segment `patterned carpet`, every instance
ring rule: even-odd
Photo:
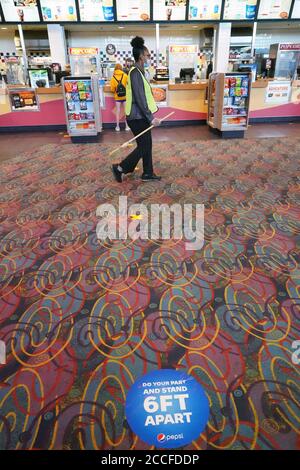
[[[159,368],[173,368],[190,372],[202,385],[210,401],[210,419],[204,433],[185,449],[300,449],[300,366],[292,363],[293,341],[300,340],[300,290],[299,286],[300,208],[299,171],[300,139],[263,139],[154,144],[155,171],[163,176],[163,182],[141,184],[138,178],[140,170],[120,185],[112,181],[108,154],[112,147],[101,145],[48,145],[36,150],[30,150],[1,166],[0,187],[0,339],[7,344],[7,364],[0,367],[0,449],[147,449],[146,445],[130,431],[124,415],[125,396],[132,383],[143,374]],[[134,241],[103,243],[96,239],[96,208],[102,203],[116,201],[120,195],[128,195],[130,202],[205,203],[205,245],[201,251],[189,252],[182,241]]]

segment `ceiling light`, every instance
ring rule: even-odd
[[[1,27],[2,30],[7,30],[9,28],[5,27]]]

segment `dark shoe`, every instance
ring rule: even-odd
[[[141,178],[142,180],[142,181],[146,182],[151,181],[160,181],[161,179],[161,177],[154,174],[143,174]]]
[[[112,165],[112,169],[113,175],[114,177],[117,182],[122,183],[122,177],[123,173],[122,172],[118,170],[118,166],[119,166],[118,164],[114,164]]]

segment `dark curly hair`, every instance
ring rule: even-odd
[[[136,62],[139,60],[141,55],[144,54],[145,50],[147,49],[144,45],[145,42],[143,38],[138,36],[136,36],[136,37],[132,39],[131,44],[133,51],[132,51],[134,58]]]

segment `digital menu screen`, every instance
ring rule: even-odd
[[[77,16],[76,9],[75,0],[40,0],[42,11],[43,20],[47,22],[60,22],[77,21]]]
[[[221,10],[222,4],[222,0],[190,0],[189,5],[189,20],[220,20]]]
[[[79,0],[80,17],[81,21],[99,22],[114,21],[114,13],[113,0]]]
[[[175,1],[167,0],[153,0],[153,21],[184,21],[186,17],[187,0],[173,0]]]
[[[295,19],[300,19],[300,0],[295,0],[294,6],[292,14],[292,18]]]
[[[293,0],[261,0],[258,15],[258,19],[262,20],[275,19],[281,19],[283,20],[288,19],[291,5]]]
[[[228,20],[254,20],[256,16],[257,0],[225,0],[223,19]]]
[[[10,22],[39,22],[40,20],[39,14],[37,6],[37,0],[0,0],[2,8],[5,21]]]
[[[150,21],[150,0],[117,0],[117,21]]]

